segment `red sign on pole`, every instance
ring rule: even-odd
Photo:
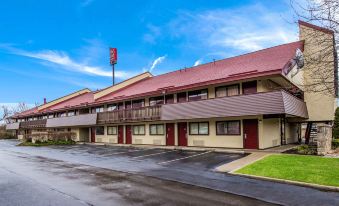
[[[110,48],[110,64],[113,65],[117,63],[117,48]]]

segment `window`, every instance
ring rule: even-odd
[[[96,127],[96,128],[95,132],[96,130],[96,135],[104,135],[105,134],[104,129],[104,127],[102,126]]]
[[[223,97],[230,96],[239,95],[239,91],[240,91],[238,83],[237,85],[233,85],[227,86],[217,87],[216,90],[216,97]]]
[[[96,107],[96,113],[101,112],[105,111],[104,110],[104,107],[102,106],[100,107]]]
[[[133,135],[145,135],[145,125],[136,125],[134,126],[133,127]]]
[[[150,127],[150,135],[163,135],[164,133],[164,125],[162,124],[151,124]]]
[[[115,104],[109,104],[111,105],[107,105],[107,111],[113,111],[117,109],[117,105]]]
[[[185,102],[187,101],[187,97],[186,99],[187,95],[186,92],[182,92],[184,93],[178,93],[177,96],[177,101],[178,103]]]
[[[54,118],[54,114],[49,114],[48,116],[49,120],[50,118]]]
[[[209,133],[209,123],[207,122],[193,122],[195,123],[190,123],[189,126],[190,131],[189,129],[190,136],[191,135],[208,135]]]
[[[168,94],[170,95],[166,95],[165,98],[166,104],[169,104],[174,103],[174,95],[172,94]]]
[[[117,133],[117,127],[115,126],[108,126],[107,129],[107,134],[110,135],[116,135]]]
[[[133,100],[132,103],[132,108],[137,108],[144,107],[144,99],[139,99],[141,100]]]
[[[150,106],[159,105],[164,104],[164,96],[160,96],[156,97],[154,97],[150,98],[149,102],[150,100]]]
[[[240,135],[240,121],[225,121],[221,122],[216,122],[216,134],[219,135]]]
[[[75,115],[75,111],[69,111],[68,114],[68,116],[74,116]]]
[[[192,91],[188,92],[188,100],[190,101],[194,101],[206,99],[208,98],[208,90],[206,89],[202,90],[200,90]]]

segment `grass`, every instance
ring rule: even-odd
[[[290,180],[309,183],[331,186],[335,186],[339,187],[339,158],[328,158],[316,156],[294,155],[281,154],[277,155],[271,155],[263,159],[253,163],[238,170],[235,173],[275,178],[279,179]]]
[[[59,145],[72,145],[76,143],[74,141],[64,140],[53,141],[49,140],[50,141],[40,142],[33,143],[31,142],[23,142],[17,145],[20,146],[34,146],[38,147],[42,146]]]

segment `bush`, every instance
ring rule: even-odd
[[[333,136],[333,138],[339,138],[339,108],[338,106],[335,112],[335,116],[333,128],[332,132]]]
[[[297,147],[297,152],[298,154],[313,155],[317,154],[317,152],[316,147],[312,147],[308,145],[302,145]]]
[[[339,139],[333,139],[332,142],[332,149],[336,149],[339,148]]]

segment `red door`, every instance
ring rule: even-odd
[[[242,83],[242,88],[243,94],[250,94],[257,93],[257,81],[253,81],[249,82],[246,82]]]
[[[166,123],[166,145],[170,146],[174,146],[175,142],[174,127],[174,123]]]
[[[95,142],[95,129],[96,131],[95,127],[92,127],[91,130],[91,142]]]
[[[178,123],[178,145],[181,146],[187,146],[187,122],[182,122]]]
[[[131,125],[127,125],[125,126],[126,128],[126,141],[125,139],[126,142],[124,143],[128,144],[132,144],[132,136]]]
[[[124,134],[123,129],[123,125],[119,125],[118,128],[118,142],[119,144],[123,144],[123,136]]]
[[[256,119],[247,119],[243,120],[243,130],[244,148],[247,149],[258,149],[258,120]]]

